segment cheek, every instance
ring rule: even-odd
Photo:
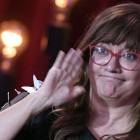
[[[98,73],[98,72],[100,69],[102,67],[95,64],[90,61],[89,62],[88,70],[89,76],[94,74]]]
[[[124,71],[123,74],[126,80],[125,88],[123,85],[124,90],[126,90],[126,94],[128,91],[129,94],[133,94],[133,96],[137,95],[135,96],[140,96],[140,72],[138,71]]]
[[[140,83],[140,72],[138,71],[123,71],[123,74],[126,80],[134,83]]]
[[[138,71],[124,71],[124,73],[123,73],[126,80],[126,88],[133,92],[139,92],[140,90],[140,72]]]
[[[88,72],[88,76],[91,84],[94,85],[97,79],[98,74],[100,71],[102,67],[95,64],[91,62],[89,62]]]

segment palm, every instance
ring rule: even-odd
[[[81,57],[82,54],[80,50],[74,51],[75,50],[70,50],[68,54],[65,56],[63,52],[60,52],[53,66],[49,71],[45,80],[41,88],[40,89],[42,94],[48,101],[51,105],[52,106],[58,106],[71,100],[75,98],[79,95],[84,92],[84,88],[79,86],[73,87],[74,81],[77,76],[82,65],[83,61]]]

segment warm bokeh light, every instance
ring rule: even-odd
[[[68,3],[68,0],[55,0],[55,3],[58,7],[63,8],[67,7]]]
[[[26,28],[21,22],[13,20],[8,20],[10,21],[3,21],[0,25],[0,41],[1,45],[0,46],[0,50],[3,51],[2,55],[6,58],[12,58],[16,59],[26,50],[29,38],[27,29]],[[14,48],[12,49],[9,48]]]
[[[40,47],[41,45],[41,50],[44,51],[45,51],[48,43],[48,38],[45,36],[43,36],[41,40]]]
[[[8,61],[3,61],[1,64],[1,68],[2,70],[6,70],[6,71],[10,69],[11,65],[12,64]]]
[[[2,54],[7,58],[12,58],[17,54],[17,50],[14,48],[8,47],[4,47],[2,50]]]
[[[10,31],[5,31],[1,33],[1,37],[4,45],[8,47],[17,47],[21,45],[22,43],[22,39],[21,35],[18,34]]]
[[[13,20],[9,20],[7,21],[3,21],[0,25],[0,49],[1,55],[0,66],[0,70],[1,70],[6,73],[10,73],[14,72],[15,67],[14,69],[16,63],[18,59],[25,51],[27,47],[29,40],[29,34],[27,29],[25,25],[22,23],[18,21]]]
[[[65,14],[61,13],[57,13],[59,14],[56,14],[56,19],[59,21],[64,21],[66,17]]]

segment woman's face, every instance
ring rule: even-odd
[[[100,66],[92,62],[90,58],[89,62],[88,73],[90,82],[91,84],[92,91],[90,95],[90,97],[91,99],[97,97],[97,96],[106,99],[111,98],[115,98],[120,100],[123,101],[132,102],[136,102],[138,99],[140,95],[140,63],[138,66],[135,71],[129,71],[124,69],[119,66],[117,61],[116,57],[112,57],[112,58],[108,64],[104,66]],[[110,50],[115,53],[129,51],[125,48],[126,42],[123,43],[119,45],[115,45],[102,43],[97,44],[97,46],[101,46],[106,48]]]

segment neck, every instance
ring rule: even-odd
[[[132,117],[132,111],[136,103],[137,102],[133,102],[125,105],[119,103],[121,102],[116,100],[118,99],[112,99],[110,98],[105,100],[98,97],[97,98],[95,94],[91,94],[95,96],[91,98],[90,101],[90,111],[91,109],[90,115],[90,119],[88,125],[88,127],[93,134],[98,138],[106,134],[110,134],[125,133],[131,130],[136,122],[134,121],[134,117]],[[133,123],[130,123],[131,122]]]

